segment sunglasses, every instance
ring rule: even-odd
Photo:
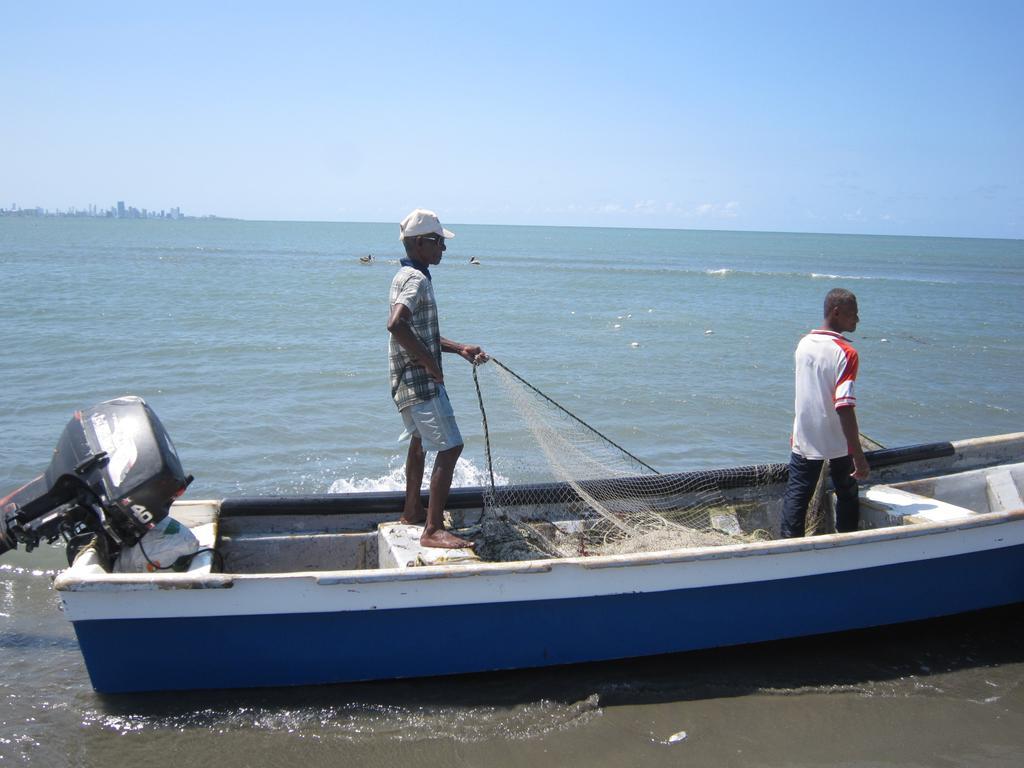
[[[443,236],[437,235],[426,235],[418,237],[421,240],[427,240],[431,242],[437,243],[444,246],[445,239]]]

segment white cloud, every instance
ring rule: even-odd
[[[709,202],[693,206],[672,201],[665,201],[654,199],[639,199],[629,203],[608,200],[600,202],[583,203],[579,201],[568,203],[561,207],[561,212],[578,217],[622,217],[623,220],[643,218],[668,223],[673,221],[678,222],[683,219],[726,220],[737,219],[740,215],[740,203],[736,201],[719,202],[715,203]],[[546,213],[559,213],[559,206],[546,208]]]
[[[739,214],[739,203],[736,201],[731,201],[724,203],[703,203],[696,206],[693,210],[693,215],[703,218],[721,218],[730,219],[737,218]]]

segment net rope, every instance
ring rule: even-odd
[[[492,365],[474,366],[473,374],[482,418],[489,485],[484,490],[484,510],[476,537],[478,554],[488,560],[512,560],[616,554],[729,544],[768,537],[755,521],[744,520],[742,505],[724,498],[723,482],[777,481],[777,465],[663,475],[564,407],[497,359],[491,358]],[[486,408],[480,378],[485,375],[488,395]]]

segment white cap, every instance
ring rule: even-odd
[[[444,228],[439,221],[438,217],[433,211],[417,208],[407,215],[400,224],[400,240],[430,234],[436,234],[448,239],[455,237],[454,233]]]

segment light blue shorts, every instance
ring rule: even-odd
[[[414,404],[400,410],[406,428],[398,440],[403,441],[415,436],[420,438],[424,450],[439,452],[463,445],[463,440],[455,419],[452,407],[445,390],[441,387],[438,396],[428,401]]]

